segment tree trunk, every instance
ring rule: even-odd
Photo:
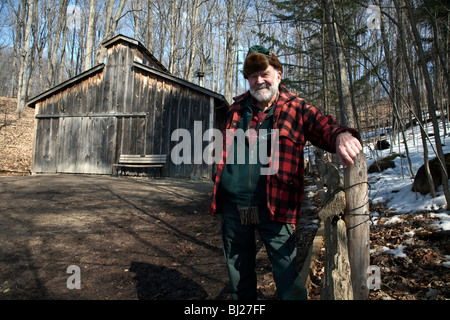
[[[322,30],[321,28],[322,36],[321,38],[322,40],[321,59],[322,77],[323,102],[323,105],[325,114],[329,114],[328,86],[328,73],[327,75],[328,64],[326,60],[326,54],[325,45],[326,41],[325,28],[323,23],[322,25]]]
[[[58,67],[61,63],[61,60],[58,60],[58,51],[61,39],[61,34],[66,25],[67,9],[70,0],[61,0],[60,6],[56,28],[56,30],[53,30],[54,38],[52,44],[51,50],[51,54],[50,59],[48,66],[47,85],[48,87],[52,87],[57,83],[56,79],[58,75],[57,72]]]
[[[93,67],[92,62],[94,59],[93,55],[94,53],[95,31],[95,16],[96,0],[90,0],[89,9],[88,26],[86,42],[86,54],[85,61],[84,70],[87,70]]]
[[[190,12],[189,21],[189,40],[187,48],[187,60],[185,64],[186,68],[184,74],[184,78],[189,81],[192,82],[194,74],[193,75],[194,67],[194,60],[197,54],[197,48],[198,44],[197,44],[199,29],[198,18],[200,5],[198,0],[193,0],[190,4],[191,7],[189,11]]]
[[[322,0],[325,11],[325,16],[328,29],[329,39],[331,43],[334,62],[334,67],[336,78],[338,95],[339,99],[340,115],[339,123],[356,128],[356,123],[352,107],[349,84],[348,81],[347,71],[345,58],[341,42],[337,23],[336,22],[335,8],[333,0]]]
[[[380,19],[380,27],[381,35],[386,63],[387,64],[389,81],[390,84],[388,93],[391,100],[392,105],[393,109],[393,123],[398,122],[403,138],[405,150],[407,155],[407,159],[411,176],[414,177],[415,174],[412,165],[411,160],[403,123],[398,111],[398,105],[399,107],[397,96],[400,94],[396,91],[398,87],[397,77],[395,76],[393,64],[393,57],[391,53],[389,40],[388,40],[385,28],[385,24],[383,19]],[[381,6],[380,0],[377,5]]]
[[[175,13],[176,7],[176,0],[172,0],[170,3],[170,11],[169,15],[170,27],[170,38],[169,59],[169,72],[173,74],[175,70],[175,40],[177,32],[176,17]]]
[[[421,68],[424,79],[427,95],[428,111],[433,123],[436,147],[440,164],[443,189],[446,201],[447,207],[450,205],[450,194],[448,186],[448,176],[444,154],[442,149],[442,145],[440,137],[440,130],[436,115],[436,108],[434,98],[432,81],[427,67],[427,63],[422,45],[422,42],[417,28],[413,10],[410,0],[405,0],[409,19],[412,30],[419,59],[419,63]]]
[[[397,21],[392,21],[396,23],[398,32],[398,36],[397,47],[398,47],[408,74],[410,82],[410,86],[412,95],[414,101],[416,118],[419,122],[424,153],[424,164],[427,180],[430,186],[430,190],[432,197],[436,197],[433,182],[429,167],[428,152],[427,138],[427,134],[423,127],[423,121],[422,116],[420,96],[419,91],[417,87],[416,82],[412,68],[410,62],[411,59],[408,57],[406,45],[406,38],[404,32],[403,18],[397,0],[394,0],[394,4],[397,10]]]
[[[448,69],[448,67],[445,61],[447,60],[443,57],[442,48],[441,50],[440,40],[441,38],[438,31],[436,18],[432,15],[430,6],[428,2],[427,1],[423,1],[424,5],[425,6],[427,10],[425,11],[429,14],[430,20],[431,18],[430,24],[432,28],[433,32],[433,38],[434,48],[433,53],[437,55],[439,59],[440,65],[439,70],[441,70],[442,71],[446,81],[447,87],[447,92],[449,92],[450,94],[450,73]]]
[[[153,28],[153,0],[148,0],[147,3],[147,11],[148,9],[147,17],[146,30],[147,28],[146,42],[146,46],[151,53],[154,54],[153,39],[154,35]]]
[[[242,26],[247,11],[250,3],[248,0],[243,1],[231,0],[226,0],[226,14],[227,16],[225,40],[226,38],[225,51],[224,85],[224,95],[227,101],[231,103],[233,96],[233,81],[234,79],[233,74],[235,70],[235,64],[239,39],[238,35]]]
[[[227,18],[226,25],[226,32],[225,37],[226,41],[225,46],[225,56],[224,79],[224,96],[229,103],[231,104],[233,96],[232,89],[232,85],[233,75],[232,77],[233,69],[233,46],[234,40],[233,42],[232,25],[232,12],[234,4],[234,1],[231,0],[227,0],[226,3]]]
[[[120,0],[116,13],[113,15],[114,3],[116,2],[113,0],[109,0],[106,4],[106,13],[105,28],[105,32],[103,36],[103,41],[112,38],[114,35],[119,21],[122,15],[123,10],[127,0]],[[106,55],[106,48],[100,45],[97,55],[97,64],[102,64]]]
[[[18,89],[17,106],[16,111],[19,115],[25,111],[25,109],[27,98],[29,75],[31,59],[31,40],[32,26],[34,15],[34,11],[37,4],[37,0],[28,0],[27,4],[28,10],[28,14],[25,26],[25,33],[23,45],[22,50],[20,50],[20,65],[18,79]]]

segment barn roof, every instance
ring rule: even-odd
[[[193,83],[174,76],[170,74],[162,72],[156,69],[135,61],[133,63],[133,68],[139,69],[145,72],[151,73],[164,78],[180,84],[213,97],[222,101],[226,101],[225,100],[224,96],[220,94],[200,86]]]
[[[84,72],[80,73],[80,74],[61,83],[52,88],[51,88],[32,98],[27,101],[27,107],[34,108],[36,103],[41,100],[45,99],[53,94],[73,85],[73,84],[77,83],[94,75],[101,71],[105,66],[105,64],[100,64]]]
[[[101,44],[107,48],[118,42],[123,42],[136,47],[148,57],[158,68],[151,67],[136,61],[132,62],[132,67],[148,73],[154,74],[160,77],[180,84],[184,86],[215,98],[227,104],[224,96],[220,94],[200,86],[172,75],[169,72],[140,42],[132,38],[127,37],[123,35],[119,35],[111,39],[103,42]],[[27,102],[27,107],[34,108],[36,103],[47,98],[52,95],[86,79],[100,72],[105,68],[105,64],[100,64],[96,66],[45,91],[31,98]]]

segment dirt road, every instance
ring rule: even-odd
[[[206,182],[165,179],[132,179],[103,176],[53,175],[49,176],[0,177],[0,299],[211,299],[226,298],[227,275],[220,243],[218,218],[204,215],[208,208],[212,183]],[[80,279],[81,289],[67,289],[67,279],[72,275],[67,273],[67,268],[72,265],[78,266],[81,272]]]
[[[195,181],[165,178],[158,179],[79,175],[37,175],[24,177],[10,176],[0,176],[0,299],[229,299],[228,278],[221,246],[219,229],[221,217],[206,215],[210,202],[212,183],[208,181]],[[272,299],[276,291],[264,246],[260,246],[257,256],[258,291],[260,299]],[[68,273],[68,266],[76,266],[80,268],[79,278],[73,278],[79,274]],[[82,289],[68,289],[68,279],[70,287],[78,282]]]

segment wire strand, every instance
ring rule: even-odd
[[[347,187],[341,187],[343,186],[338,187],[329,194],[324,202],[324,205],[328,204],[336,194],[342,191],[346,191],[350,189],[363,184],[367,184],[368,188],[368,191],[366,195],[367,199],[367,201],[362,204],[362,205],[352,209],[349,211],[352,212],[358,210],[364,207],[369,203],[370,203],[370,197],[371,187],[368,181],[363,181],[365,182],[359,182],[354,184]],[[374,223],[370,217],[370,211],[366,212],[368,213],[357,214],[353,213],[346,213],[346,215],[355,216],[369,216],[367,220],[361,222],[353,226],[349,227],[347,227],[347,230],[355,229],[355,228],[368,222]],[[340,215],[335,215],[338,216]]]

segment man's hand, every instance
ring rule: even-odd
[[[345,132],[338,135],[336,139],[336,152],[339,157],[341,163],[344,168],[354,163],[353,159],[355,159],[362,149],[362,147],[358,139],[354,137],[351,133]]]

